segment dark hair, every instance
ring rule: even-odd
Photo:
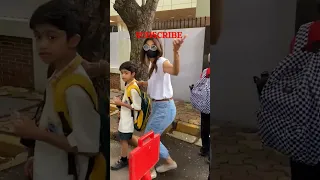
[[[122,63],[119,68],[120,72],[122,70],[126,70],[131,72],[132,73],[137,73],[137,69],[135,64],[130,61],[125,61],[127,62]]]
[[[149,78],[150,78],[154,70],[157,72],[157,68],[158,69],[156,62],[157,63],[158,58],[163,56],[163,48],[161,43],[159,39],[157,38],[148,38],[144,41],[143,45],[147,43],[146,42],[149,40],[152,40],[157,48],[158,55],[157,56],[155,60],[152,64],[148,74]],[[146,52],[143,48],[142,46],[140,53],[140,58],[141,64],[145,65],[149,65],[146,63],[149,62],[145,59],[147,58],[146,56]]]
[[[45,24],[49,24],[54,26],[61,30],[65,31],[67,35],[68,39],[69,38],[77,34],[80,34],[80,24],[77,18],[79,14],[75,7],[71,4],[67,2],[65,1],[67,0],[52,0],[38,7],[33,13],[30,20],[29,25],[30,28],[34,30],[37,25]]]

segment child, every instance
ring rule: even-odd
[[[55,82],[61,82],[67,74],[81,75],[90,82],[89,78],[81,64],[82,58],[76,54],[76,50],[81,38],[79,34],[80,27],[73,12],[74,8],[69,4],[64,1],[53,0],[46,3],[37,8],[30,19],[30,27],[33,31],[35,36],[37,49],[40,57],[44,63],[53,65],[56,68],[53,74],[48,80],[46,91],[46,100],[39,124],[38,128],[34,121],[21,119],[14,122],[14,131],[18,136],[36,140],[34,152],[34,158],[29,159],[25,171],[28,178],[35,180],[67,180],[72,179],[85,180],[88,170],[89,159],[99,152],[100,134],[100,117],[98,113],[95,109],[92,101],[87,92],[79,86],[74,85],[68,88],[64,92],[65,100],[68,111],[68,116],[72,125],[70,133],[65,133],[61,117],[56,111],[54,94]],[[68,158],[72,156],[76,166],[71,170],[70,159]],[[75,172],[71,174],[69,170]]]
[[[134,89],[129,89],[130,86],[138,86],[135,79],[136,69],[135,65],[132,62],[128,61],[122,64],[119,69],[122,75],[122,79],[126,85],[126,89],[121,102],[120,97],[115,97],[114,100],[115,105],[121,106],[120,113],[120,119],[119,123],[118,132],[120,138],[121,150],[121,156],[120,160],[116,162],[112,167],[111,165],[111,170],[118,170],[127,166],[128,164],[128,158],[127,158],[129,146],[128,141],[132,139],[133,134],[134,130],[134,119],[136,119],[139,110],[141,110],[141,98],[138,92]],[[130,90],[131,98],[128,98],[128,90]]]

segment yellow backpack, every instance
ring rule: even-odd
[[[106,157],[109,156],[109,153],[107,144],[108,140],[108,134],[109,130],[102,129],[110,126],[106,123],[109,123],[108,118],[105,111],[107,110],[106,106],[107,102],[103,102],[99,100],[97,94],[93,85],[91,81],[85,75],[71,73],[82,63],[82,59],[79,55],[73,62],[69,68],[63,72],[63,74],[57,79],[52,82],[54,93],[54,106],[55,110],[58,114],[61,120],[64,134],[67,136],[72,132],[72,123],[68,111],[68,107],[66,101],[65,93],[68,88],[75,85],[79,86],[85,90],[91,98],[96,110],[100,115],[101,126],[100,131],[100,152],[96,156],[90,157],[86,179],[87,180],[107,180],[107,173],[109,170],[107,164],[110,163],[106,161]],[[69,174],[74,175],[76,180],[78,179],[75,157],[76,155],[72,153],[68,153],[68,170]]]
[[[146,127],[151,111],[151,100],[147,94],[147,93],[140,91],[140,88],[134,83],[130,83],[126,89],[126,94],[130,102],[131,105],[132,103],[131,90],[134,89],[138,92],[141,98],[141,109],[142,110],[138,111],[138,115],[136,119],[134,119],[134,128],[138,131],[143,131]],[[133,109],[131,113],[133,118],[134,118],[134,111]]]

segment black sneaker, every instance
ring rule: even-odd
[[[115,164],[111,166],[111,170],[119,170],[128,166],[128,161],[124,161],[120,159],[121,160],[118,160]]]

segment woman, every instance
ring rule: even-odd
[[[149,66],[149,81],[142,81],[138,82],[138,85],[147,87],[148,94],[152,100],[152,111],[148,123],[146,127],[145,132],[146,133],[152,130],[153,131],[158,134],[162,134],[169,125],[174,121],[176,113],[176,107],[174,103],[173,96],[173,90],[171,82],[171,75],[178,76],[180,69],[180,61],[179,50],[186,37],[185,35],[182,39],[175,39],[173,42],[173,47],[174,61],[172,65],[169,60],[163,57],[163,49],[160,40],[155,38],[149,38],[144,41],[143,47],[141,51],[141,63]],[[156,172],[163,173],[167,171],[172,170],[177,168],[177,164],[170,156],[167,148],[160,142],[160,158],[165,159],[165,164],[161,165],[154,170],[154,168],[151,172],[152,179],[156,178],[157,174]]]

